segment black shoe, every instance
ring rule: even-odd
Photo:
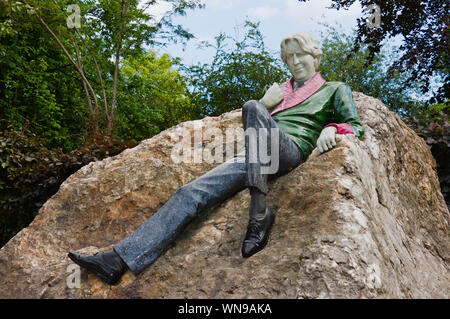
[[[266,245],[268,241],[269,235],[275,219],[275,215],[269,206],[266,206],[265,214],[264,218],[259,220],[255,218],[251,218],[248,226],[246,235],[243,243],[242,250],[242,257],[247,258],[262,250]]]
[[[118,254],[112,250],[110,251],[101,253],[97,253],[93,255],[80,254],[75,252],[69,252],[68,257],[77,264],[82,267],[86,269],[98,277],[104,282],[110,285],[116,285],[119,281],[122,276],[126,271],[127,267],[124,261],[120,258]]]

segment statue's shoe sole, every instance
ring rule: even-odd
[[[86,261],[78,257],[75,253],[69,252],[68,257],[74,262],[99,278],[104,282],[110,285],[117,285],[119,281],[121,276],[110,277],[106,275],[101,271],[100,272],[99,267],[92,263]]]

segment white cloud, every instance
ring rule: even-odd
[[[155,17],[156,22],[158,22],[162,19],[165,14],[166,13],[172,9],[172,5],[169,2],[161,0],[159,1],[155,4],[151,6],[147,6],[146,3],[148,1],[142,0],[140,0],[139,7],[140,8],[146,8],[145,12]]]
[[[202,3],[209,7],[216,9],[229,9],[244,2],[246,0],[203,0]]]
[[[283,9],[283,14],[287,17],[296,21],[301,20],[305,22],[313,23],[311,17],[315,17],[315,22],[317,22],[317,17],[321,18],[323,22],[330,22],[337,21],[342,22],[350,20],[356,21],[356,17],[361,16],[361,7],[359,1],[357,1],[347,10],[328,9],[331,5],[331,0],[317,0],[305,2],[301,2],[288,0],[284,0]]]
[[[262,6],[260,7],[250,8],[247,12],[250,17],[255,18],[259,20],[263,20],[271,18],[277,16],[279,12],[279,9],[277,8],[272,7],[268,6]]]

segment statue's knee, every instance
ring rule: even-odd
[[[259,110],[262,104],[259,101],[255,100],[250,100],[245,103],[242,109],[243,113],[255,112],[258,111],[258,108]]]
[[[204,200],[205,202],[204,195],[201,191],[199,193],[199,189],[191,182],[181,187],[177,190],[176,194],[179,198],[177,199],[182,202],[185,209],[186,209],[186,213],[194,215],[198,212],[203,209],[204,205]]]

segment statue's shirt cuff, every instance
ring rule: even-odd
[[[349,124],[345,123],[338,124],[334,123],[327,124],[324,128],[331,126],[335,127],[337,130],[337,134],[355,134],[354,130],[353,129]]]

